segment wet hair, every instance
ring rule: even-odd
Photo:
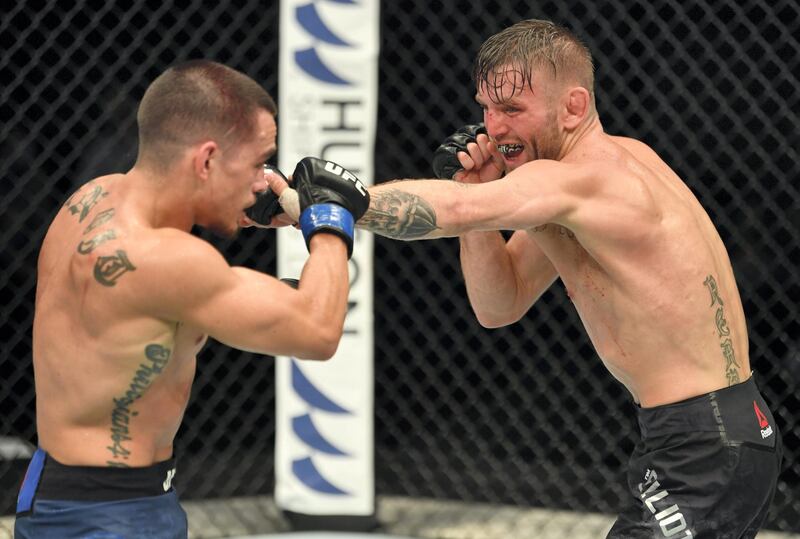
[[[254,134],[256,127],[256,111],[263,109],[274,115],[278,112],[274,100],[262,87],[247,75],[219,63],[207,60],[193,60],[171,67],[153,81],[147,89],[140,103],[137,114],[139,133],[139,152],[137,162],[146,161],[151,164],[162,167],[167,167],[183,148],[210,138],[225,148],[237,144]]]
[[[550,21],[530,19],[519,22],[488,38],[481,47],[475,60],[473,68],[473,79],[478,89],[486,87],[491,100],[503,101],[522,91],[526,85],[533,91],[534,72],[538,69],[549,67],[556,79],[567,80],[578,83],[589,91],[590,95],[594,96],[594,68],[590,50],[571,31]],[[509,78],[513,78],[513,89],[511,95],[503,95],[503,85]],[[511,72],[502,71],[507,67],[511,67]]]

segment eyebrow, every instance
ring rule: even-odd
[[[511,96],[511,97],[497,101],[490,98],[489,101],[495,105],[506,105],[504,106],[513,105],[516,103],[515,96]],[[485,101],[480,98],[478,93],[473,97],[477,103],[482,106],[485,105]]]

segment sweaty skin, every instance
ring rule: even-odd
[[[63,464],[97,466],[147,466],[172,457],[173,441],[188,401],[198,353],[209,335],[227,345],[262,354],[292,354],[300,357],[323,359],[334,354],[342,330],[348,286],[346,248],[341,240],[326,233],[312,237],[311,254],[302,274],[300,289],[294,290],[268,275],[244,268],[230,266],[214,247],[189,232],[195,223],[229,236],[235,233],[244,220],[243,210],[255,202],[255,192],[265,187],[262,164],[275,150],[276,125],[271,114],[259,110],[257,136],[236,149],[224,150],[208,141],[187,149],[169,174],[137,167],[127,173],[100,177],[81,187],[61,208],[46,234],[39,257],[33,344],[39,446]]]
[[[470,300],[480,322],[489,328],[517,322],[557,277],[562,281],[602,362],[642,406],[649,407],[680,401],[746,380],[750,375],[747,331],[740,297],[726,250],[711,220],[684,182],[644,142],[605,134],[585,89],[564,91],[566,96],[554,106],[550,91],[533,92],[528,87],[506,100],[478,91],[489,136],[483,135],[459,157],[466,170],[456,175],[457,182],[437,180],[404,180],[370,187],[371,206],[357,226],[385,236],[405,240],[460,236],[462,264]],[[502,156],[497,150],[499,145],[523,145],[522,152]],[[506,244],[498,230],[516,231]]]
[[[147,285],[139,275],[148,261],[148,249],[157,249],[164,236],[179,234],[177,230],[159,231],[143,224],[129,206],[130,190],[121,174],[96,179],[76,192],[58,213],[44,241],[40,256],[34,327],[34,367],[36,375],[38,442],[58,460],[66,463],[120,466],[142,466],[167,459],[172,455],[172,442],[185,409],[195,371],[195,356],[207,339],[198,329],[147,314],[135,297]],[[168,285],[155,280],[153,286]]]

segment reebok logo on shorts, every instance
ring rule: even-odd
[[[757,401],[753,401],[754,410],[760,426],[762,439],[766,439],[773,434],[773,430],[769,423],[767,418],[759,408],[756,402]]]
[[[173,469],[168,470],[166,474],[166,478],[163,482],[162,485],[164,492],[166,492],[170,490],[171,484],[176,472],[176,468],[171,468]]]

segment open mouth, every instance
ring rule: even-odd
[[[510,159],[514,158],[520,155],[523,150],[523,146],[520,144],[498,144],[498,149],[503,156]]]

